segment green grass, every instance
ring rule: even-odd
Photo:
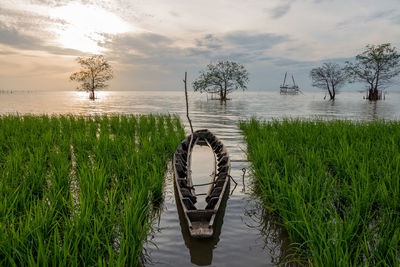
[[[158,115],[146,116],[107,116],[85,117],[63,116],[54,117],[44,116],[0,116],[0,266],[18,266],[22,265],[39,266],[53,265],[58,266],[108,265],[133,266],[140,264],[143,243],[151,226],[151,210],[154,204],[158,204],[162,198],[163,179],[167,163],[171,158],[175,149],[184,136],[184,131],[177,117]]]
[[[246,122],[241,122],[240,126],[248,143],[248,158],[252,163],[255,191],[262,196],[265,207],[279,218],[279,222],[286,228],[292,241],[296,243],[299,253],[309,261],[303,263],[318,266],[400,266],[400,122],[382,122],[359,123],[344,121],[312,121],[290,120],[267,122],[261,122],[253,119]]]

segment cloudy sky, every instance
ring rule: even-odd
[[[326,61],[342,62],[353,59],[368,44],[390,43],[400,48],[400,0],[199,0],[125,0],[105,1],[83,0],[78,1],[54,0],[1,0],[0,5],[0,89],[33,90],[73,90],[77,85],[68,80],[69,75],[79,67],[75,61],[76,56],[88,56],[92,54],[103,54],[113,64],[115,75],[110,90],[181,90],[184,71],[188,71],[189,80],[194,80],[204,65],[217,60],[232,60],[244,64],[250,74],[249,90],[277,90],[286,71],[293,74],[303,90],[311,89],[308,71]]]

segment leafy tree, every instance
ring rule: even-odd
[[[390,43],[387,43],[379,45],[367,45],[364,51],[356,56],[356,63],[347,62],[346,70],[352,82],[354,81],[358,81],[367,83],[369,94],[369,100],[378,100],[379,96],[379,89],[389,84],[391,79],[400,73],[400,54],[397,52],[395,47],[392,47]]]
[[[218,94],[221,102],[227,100],[227,94],[235,90],[240,89],[244,90],[248,88],[246,85],[249,80],[247,71],[244,66],[235,62],[229,61],[219,61],[214,64],[208,64],[206,70],[200,72],[198,79],[193,82],[194,91],[214,93]]]
[[[90,92],[89,98],[93,100],[95,99],[95,90],[107,87],[107,81],[113,78],[113,73],[111,65],[106,61],[102,55],[95,55],[87,58],[79,57],[75,60],[81,65],[81,70],[72,74],[70,77],[70,80],[77,81],[82,84],[76,89],[85,91]]]
[[[347,78],[342,68],[338,64],[329,62],[323,64],[322,67],[313,68],[310,73],[310,76],[312,80],[312,86],[317,87],[324,90],[327,90],[330,96],[330,100],[334,100],[338,89],[343,86],[346,82]]]

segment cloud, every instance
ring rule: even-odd
[[[66,22],[59,19],[54,19],[47,16],[44,16],[29,12],[4,8],[0,7],[0,32],[0,43],[16,49],[25,50],[45,51],[51,54],[68,55],[81,55],[82,53],[76,50],[63,48],[59,46],[54,45],[49,42],[54,39],[53,34],[44,29],[49,25],[63,27]],[[10,51],[9,51],[9,53],[15,53]]]
[[[268,13],[273,19],[278,19],[286,15],[291,9],[292,5],[296,0],[279,0],[278,3],[280,3],[276,6],[272,8],[267,8],[263,10]]]
[[[367,22],[371,20],[373,20],[385,18],[390,18],[393,14],[394,11],[392,10],[382,10],[384,11],[380,11],[374,12],[369,15],[365,17],[365,22]]]
[[[240,31],[235,31],[224,34],[218,36],[214,34],[207,34],[202,37],[195,40],[196,48],[191,48],[192,55],[207,56],[213,60],[228,59],[242,62],[243,63],[254,61],[263,61],[268,60],[272,57],[266,55],[270,49],[279,44],[292,41],[287,35],[281,35],[266,33],[252,33]]]
[[[12,55],[16,54],[16,52],[4,47],[3,48],[0,44],[0,55]]]
[[[265,50],[269,49],[278,44],[289,41],[288,36],[267,33],[255,34],[244,32],[238,31],[240,32],[234,32],[226,34],[224,37],[225,40],[239,48],[252,51],[259,50]]]
[[[13,27],[17,29],[22,30],[25,32],[33,32],[37,35],[48,35],[48,32],[45,31],[44,28],[50,26],[58,26],[62,27],[67,23],[61,19],[57,19],[31,12],[20,10],[5,8],[0,6],[0,23],[9,27]]]
[[[294,60],[286,58],[276,58],[272,60],[276,66],[283,67],[297,67],[295,68],[303,67],[307,67],[314,62],[308,61],[302,61]]]
[[[349,26],[353,26],[357,24],[364,24],[379,20],[384,20],[388,19],[392,21],[393,22],[395,22],[396,15],[394,15],[394,10],[382,10],[378,11],[375,11],[368,14],[364,15],[355,16],[349,19],[345,20],[342,21],[336,24],[337,27],[341,28]],[[399,21],[400,23],[400,15],[398,15]]]
[[[215,53],[209,49],[205,48],[204,48],[191,47],[186,49],[187,55],[191,57],[196,57],[211,58],[213,57]]]
[[[174,42],[169,38],[160,34],[150,33],[141,33],[137,34],[133,34],[105,35],[107,40],[102,46],[112,51],[110,52],[121,53],[136,54],[144,57],[148,57],[152,55],[157,56],[161,53],[163,48],[167,49]]]
[[[170,16],[171,15],[173,17],[180,17],[180,14],[177,12],[172,10],[168,12]]]
[[[58,46],[48,45],[46,44],[45,40],[30,35],[24,34],[20,32],[16,29],[12,27],[9,27],[4,24],[0,22],[0,44],[2,44],[14,48],[24,50],[30,50],[43,51],[47,52],[51,54],[64,55],[82,55],[82,52],[72,49],[63,48]],[[14,51],[5,51],[2,53],[9,54],[14,54]]]
[[[66,0],[30,0],[31,3],[35,5],[42,5],[50,7],[57,7],[62,6],[67,4],[72,1]]]
[[[141,33],[139,34],[133,34],[119,35],[114,38],[110,35],[109,36],[111,41],[118,43],[121,48],[127,49],[132,48],[136,50],[145,51],[149,51],[151,55],[155,51],[151,51],[152,49],[162,47],[167,47],[174,42],[169,38],[165,36],[160,34],[150,33]]]
[[[187,61],[186,57],[190,56],[190,51],[186,51],[185,49],[175,46],[174,40],[162,35],[153,33],[140,33],[136,34],[123,34],[110,36],[102,46],[107,49],[106,56],[123,64],[127,64],[136,65],[141,64],[167,66],[165,65],[175,64],[178,62]]]
[[[391,22],[397,24],[399,24],[400,26],[400,14],[397,14],[391,17]]]
[[[261,60],[268,60],[267,52],[274,46],[291,40],[288,36],[263,33],[230,32],[230,33],[218,35],[210,33],[194,40],[192,44],[185,47],[180,46],[179,41],[160,34],[150,33],[124,34],[113,36],[109,35],[106,42],[101,45],[108,50],[107,55],[114,60],[119,61],[125,64],[157,64],[161,66],[168,66],[184,64],[196,64],[218,60],[233,60],[243,63]]]
[[[4,24],[0,22],[0,43],[17,48],[24,49],[31,49],[40,46],[40,41],[39,39],[35,37],[22,34],[12,27],[8,27]]]
[[[212,34],[207,34],[201,38],[195,39],[196,46],[199,47],[210,49],[218,49],[222,48],[222,40]]]
[[[35,5],[41,5],[51,7],[57,7],[64,6],[72,2],[78,2],[82,4],[89,5],[99,5],[103,6],[107,4],[110,1],[100,0],[77,0],[73,1],[69,0],[30,0],[31,3]]]
[[[78,4],[88,6],[96,6],[113,13],[118,14],[121,18],[128,19],[140,20],[140,17],[148,17],[152,15],[146,14],[139,14],[137,10],[142,6],[141,3],[137,3],[136,1],[124,0],[116,0],[112,1],[106,0],[73,0],[75,1],[67,0],[30,0],[30,3],[34,5],[41,6],[47,8],[54,8],[66,6],[70,4]],[[170,15],[175,14],[180,15],[175,12],[171,10]]]
[[[269,12],[271,15],[273,19],[277,19],[282,17],[287,14],[290,10],[291,6],[291,2],[288,2],[281,4],[269,10]]]

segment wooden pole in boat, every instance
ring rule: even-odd
[[[185,88],[185,92],[186,104],[186,110],[187,118],[189,122],[192,134],[193,136],[193,129],[191,121],[189,115],[188,99],[187,90],[187,72],[185,72],[185,79],[183,80]]]
[[[242,192],[245,192],[245,184],[244,180],[246,172],[246,168],[242,168],[243,176],[242,177],[242,181],[243,185]]]

